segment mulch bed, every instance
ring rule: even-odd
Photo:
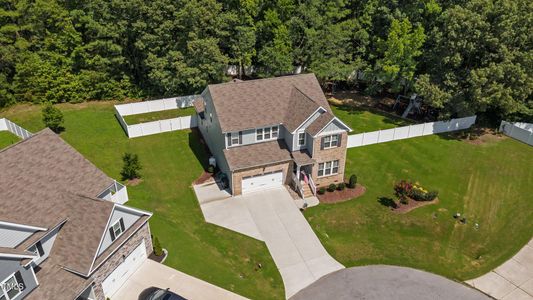
[[[193,183],[195,185],[201,184],[212,181],[215,181],[214,174],[204,171],[200,176],[200,177],[196,179]]]
[[[317,197],[321,203],[338,203],[347,201],[358,197],[362,195],[366,192],[366,188],[364,186],[357,184],[355,188],[351,189],[352,188],[346,188],[342,191],[336,190],[333,192],[326,192],[325,194],[321,195],[317,193]]]
[[[429,205],[435,204],[439,202],[438,198],[433,199],[435,200],[429,201],[418,201],[411,199],[410,199],[408,204],[402,204],[398,202],[395,203],[396,207],[391,207],[392,211],[396,213],[401,213],[401,214],[409,212],[417,208]]]
[[[161,263],[161,261],[165,258],[165,254],[161,255],[162,256],[157,256],[152,252],[153,253],[149,255],[149,259],[150,259],[159,263]]]

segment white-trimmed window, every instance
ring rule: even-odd
[[[339,135],[331,135],[323,137],[323,148],[326,149],[337,147],[339,146]]]
[[[231,135],[231,143],[232,147],[234,145],[239,145],[240,143],[240,141],[239,132],[232,132]]]
[[[298,135],[298,146],[304,146],[306,143],[305,132],[299,132]]]
[[[276,139],[278,138],[279,128],[278,126],[272,126],[274,127],[270,127],[260,128],[256,129],[256,141],[271,140]]]
[[[320,177],[338,174],[339,164],[339,160],[333,160],[335,161],[330,161],[322,163],[319,163],[318,170],[318,177]]]
[[[111,240],[114,241],[124,233],[125,229],[123,218],[121,218],[115,222],[109,229],[110,234],[111,236]]]
[[[8,277],[2,282],[0,284],[0,300],[10,300],[14,299],[21,294],[24,287],[24,283],[20,274],[20,272],[16,272]]]

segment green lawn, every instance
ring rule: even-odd
[[[199,146],[198,136],[189,130],[172,132],[131,139],[127,138],[115,117],[113,108],[114,102],[94,102],[78,104],[62,104],[57,106],[64,112],[66,130],[60,136],[113,178],[120,179],[121,155],[127,151],[138,153],[142,166],[143,181],[140,185],[128,187],[130,201],[126,204],[155,212],[150,221],[152,233],[160,239],[163,247],[169,249],[170,255],[164,264],[250,298],[283,298],[284,290],[280,275],[264,243],[205,222],[191,186],[192,181],[201,174],[203,169],[199,159],[206,161],[205,154]],[[6,111],[0,111],[0,116],[5,117],[31,131],[35,132],[43,128],[39,106],[19,105]],[[261,270],[256,267],[259,262],[262,266]]]
[[[0,131],[0,149],[2,149],[15,143],[19,141],[20,139],[19,137],[15,135],[8,131]]]
[[[195,111],[194,107],[183,108],[154,112],[125,116],[124,115],[124,119],[128,125],[148,122],[152,121],[170,119],[185,116],[195,115]]]
[[[332,110],[336,116],[353,129],[351,134],[355,134],[364,132],[368,132],[408,125],[413,123],[413,122],[391,115],[377,111],[373,112],[359,108],[348,106],[339,106],[331,105]]]
[[[478,145],[454,139],[449,136],[429,136],[350,149],[347,154],[346,177],[355,172],[368,191],[362,197],[339,204],[322,205],[307,210],[305,215],[327,249],[334,257],[347,266],[374,264],[386,264],[407,266],[425,270],[459,280],[473,278],[485,273],[507,260],[529,241],[533,234],[533,148],[509,138],[493,139],[486,143]],[[403,215],[393,213],[383,204],[393,198],[393,183],[402,179],[418,181],[427,189],[439,191],[440,203],[420,208]],[[457,212],[467,217],[467,225],[459,224],[452,216]],[[479,223],[479,229],[475,229],[474,223]]]

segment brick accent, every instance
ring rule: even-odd
[[[326,186],[332,183],[338,183],[343,182],[344,178],[345,165],[346,161],[346,156],[347,144],[348,136],[346,132],[341,133],[341,146],[334,148],[321,150],[321,144],[322,136],[317,136],[313,141],[313,150],[312,157],[316,162],[313,166],[312,173],[312,177],[314,181],[317,186]],[[339,160],[339,167],[338,174],[324,177],[318,177],[318,164],[323,162],[332,161],[335,160]]]
[[[292,171],[292,162],[283,162],[285,163],[273,164],[267,165],[253,168],[235,171],[232,175],[233,176],[232,181],[233,195],[242,195],[242,178],[244,177],[257,175],[265,173],[277,171],[282,170],[283,172],[284,184],[288,184],[290,180],[290,175]]]
[[[150,230],[148,222],[147,222],[132,236],[106,261],[92,274],[91,278],[94,280],[93,287],[95,294],[97,300],[104,300],[105,298],[102,287],[102,283],[112,271],[114,271],[123,261],[123,256],[128,256],[136,247],[140,245],[144,238],[147,255],[151,254],[153,250]]]

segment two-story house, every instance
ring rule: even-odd
[[[198,118],[198,127],[221,171],[227,175],[232,194],[235,195],[283,185],[293,186],[302,194],[306,195],[320,186],[343,181],[346,156],[347,134],[351,129],[334,115],[314,74],[299,75],[246,81],[235,80],[228,83],[209,85],[194,103]]]
[[[153,250],[148,220],[151,216],[149,212],[123,205],[128,199],[126,188],[107,176],[48,128],[31,137],[0,151],[0,300],[27,299],[95,299],[102,300],[112,295],[142,263]]]

